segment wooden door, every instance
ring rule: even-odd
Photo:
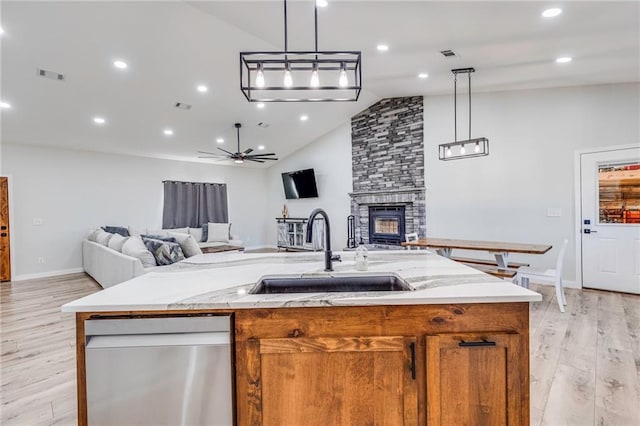
[[[640,148],[627,148],[580,154],[580,161],[582,281],[583,287],[640,294],[640,221],[634,218],[640,214]]]
[[[518,334],[486,334],[475,333],[465,334],[427,336],[427,416],[429,425],[485,425],[489,426],[508,425],[529,425],[529,396],[526,387],[529,372],[527,347],[525,337]]]
[[[10,240],[9,215],[8,181],[6,177],[0,177],[0,281],[11,281],[10,250]]]
[[[258,380],[251,380],[259,388],[250,393],[260,396],[259,410],[249,414],[246,424],[257,425],[295,426],[360,425],[417,425],[417,387],[415,373],[415,338],[395,337],[379,337],[325,338],[306,338],[258,339],[253,341],[254,352],[249,357],[258,357],[258,363],[253,363]]]

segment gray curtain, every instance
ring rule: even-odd
[[[163,229],[187,227],[200,227],[206,222],[221,223],[228,223],[227,184],[182,182],[176,181],[164,181]]]

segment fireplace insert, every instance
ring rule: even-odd
[[[405,232],[405,206],[369,206],[369,243],[374,244],[400,245],[403,240]]]

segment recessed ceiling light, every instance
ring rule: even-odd
[[[163,131],[164,135],[168,136],[172,136],[174,134],[173,130],[168,128],[169,129],[164,129]]]
[[[306,115],[301,115],[300,117],[300,121],[307,121],[309,117]]]
[[[377,50],[383,52],[385,52],[389,50],[389,46],[385,44],[378,44],[377,46]]]
[[[423,79],[425,79],[429,77],[430,76],[426,73],[419,73],[418,76],[418,78]]]
[[[256,148],[259,150],[264,150],[265,148],[265,146],[264,145],[260,145]]]
[[[570,57],[559,57],[556,59],[556,63],[568,63],[572,61],[572,58]]]
[[[561,14],[562,13],[562,9],[558,8],[550,8],[548,9],[547,9],[542,12],[542,16],[547,18],[554,17],[555,17]]]
[[[121,60],[117,60],[113,62],[113,65],[117,68],[121,69],[125,69],[128,67],[127,63]]]
[[[259,103],[257,103],[256,106],[257,108],[261,109],[265,108],[265,104],[261,102]]]
[[[198,85],[197,88],[198,91],[202,93],[206,93],[208,90],[207,86],[203,85]]]
[[[224,139],[222,138],[217,138],[216,141],[218,144],[222,144],[224,143]]]
[[[101,124],[105,124],[106,120],[102,117],[94,117],[93,120],[94,123],[101,125]]]
[[[321,7],[326,7],[328,5],[328,1],[326,0],[316,0],[316,6]]]

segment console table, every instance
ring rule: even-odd
[[[285,250],[302,251],[314,251],[312,244],[306,244],[306,231],[308,218],[276,218],[277,224],[277,247]],[[318,218],[315,220],[322,220],[322,218]]]

